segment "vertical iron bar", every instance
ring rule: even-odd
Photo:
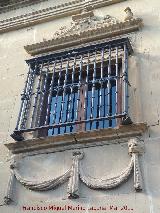
[[[29,70],[29,71],[27,75],[27,78],[25,82],[25,87],[24,87],[21,99],[21,104],[19,113],[16,125],[16,128],[14,129],[18,130],[19,128],[20,121],[23,111],[22,110],[24,105],[25,97],[27,92],[28,84],[30,76],[33,71],[31,68],[31,64]]]
[[[100,90],[102,89],[97,88],[97,103],[94,104],[97,104],[97,110],[96,114],[97,114],[96,118],[99,118],[99,114],[100,104]],[[100,124],[100,121],[97,120],[96,123],[96,128],[97,130]]]
[[[68,112],[68,116],[67,120],[69,121],[73,121],[74,117],[73,119],[72,112],[73,107],[74,109],[74,104],[72,96],[73,96],[74,83],[75,79],[75,70],[76,60],[76,56],[74,56],[74,60],[72,68],[72,81],[70,89],[69,100]],[[73,129],[72,125],[70,128],[70,132],[72,132],[72,127]]]
[[[91,105],[91,111],[90,118],[92,119],[94,116],[94,106],[95,92],[95,88],[96,74],[96,50],[95,53],[94,62],[93,73],[92,86],[92,90]],[[90,130],[92,127],[92,121],[90,124]]]
[[[29,109],[30,111],[31,99],[33,86],[35,75],[35,71],[34,69],[29,78],[29,79],[27,87],[27,91],[25,95],[24,94],[25,103],[24,101],[23,112],[21,122],[21,128],[25,128],[26,126],[27,121],[28,117]],[[37,65],[35,68],[36,70]]]
[[[40,71],[36,74],[39,75],[38,78],[36,90],[35,97],[34,98],[33,109],[31,117],[31,122],[30,126],[31,128],[35,127],[35,116],[37,109],[38,111],[37,106],[38,98],[40,94],[40,86],[42,78],[42,76],[43,62],[40,69]]]
[[[50,63],[48,60],[48,64],[46,69],[47,69],[46,73],[44,75],[44,82],[42,86],[43,88],[41,90],[41,97],[39,103],[40,101],[40,106],[38,110],[39,112],[39,116],[37,122],[36,126],[37,125],[38,126],[42,125],[40,123],[42,115],[41,116],[41,111],[42,113],[44,103],[43,102],[45,97],[47,84],[48,76],[49,69]]]
[[[77,87],[74,87],[75,90],[73,94],[73,101],[72,108],[71,113],[72,111],[72,117],[71,118],[73,122],[75,119],[75,109],[76,95],[76,89],[75,88]],[[73,126],[72,124],[71,129],[72,131],[73,129],[75,126],[76,125]]]
[[[102,96],[103,82],[103,76],[104,62],[104,47],[101,52],[101,71],[100,84],[99,99],[99,111],[98,109],[99,115],[97,116],[101,117],[102,105]]]
[[[48,125],[49,123],[50,111],[51,107],[52,95],[54,83],[54,79],[56,70],[56,59],[54,62],[53,68],[53,72],[51,82],[49,88],[49,92],[47,104],[46,116],[45,121],[45,125]]]
[[[126,44],[124,44],[124,61],[123,76],[123,95],[124,99],[123,106],[123,111],[124,113],[128,113],[128,105],[127,100],[128,102],[127,98],[128,100],[128,90],[127,85],[128,87],[127,83],[127,79],[128,75],[127,77],[128,62],[128,57]]]
[[[106,113],[108,109],[107,100],[106,89],[107,91],[108,80],[105,80],[103,83],[103,99],[104,97],[103,104],[104,104],[103,107],[103,116],[106,117],[106,114],[108,113]],[[106,120],[103,120],[103,128],[105,128],[105,126]],[[104,67],[104,72],[103,73],[104,77],[106,77],[105,73],[106,75],[106,70]],[[104,56],[106,53],[106,49],[104,49]]]
[[[108,113],[107,113],[109,117],[111,114],[111,103],[112,105],[111,101],[111,97],[109,96],[111,96],[110,91],[111,93],[111,84],[110,80],[111,72],[111,47],[110,45],[108,52],[109,50],[108,61],[108,83],[107,92],[107,96],[108,104],[107,102],[108,106]],[[111,127],[112,123],[111,119],[110,121],[109,119],[109,127]]]
[[[68,75],[69,61],[69,57],[67,60],[67,62],[65,76],[63,84],[63,91],[61,104],[61,108],[60,113],[59,122],[62,123],[63,117],[64,113],[65,115],[64,110],[65,112],[64,106],[65,102],[66,90]]]
[[[87,112],[88,106],[88,88],[89,84],[88,86],[89,76],[89,67],[90,63],[89,65],[90,59],[90,54],[88,51],[87,65],[86,72],[88,73],[86,73],[85,88],[85,99],[84,106],[85,118],[87,121],[87,116],[88,116]]]
[[[116,70],[116,92],[115,90],[116,96],[116,114],[118,114],[118,47],[116,47],[116,64],[115,62]]]
[[[34,82],[36,75],[37,74],[33,73],[30,84],[30,88],[28,92],[28,100],[26,101],[28,101],[26,106],[25,113],[25,119],[26,121],[24,125],[24,129],[26,126],[27,118],[29,117],[29,113],[31,105],[31,98],[33,94],[32,93],[33,88],[34,84]]]
[[[128,78],[128,50],[126,46],[126,82],[125,80],[126,84],[126,112],[128,115],[128,111],[129,107],[128,103],[129,99],[128,101],[129,97],[129,92],[128,87],[129,83]]]
[[[76,117],[76,112],[75,114],[76,109],[75,111],[76,105],[75,107],[76,103],[76,97],[77,85],[73,85],[73,101],[71,113],[72,117],[71,115],[71,120],[74,121],[75,121]],[[73,69],[72,75],[72,79],[73,83],[76,81],[75,76],[76,72],[76,68],[75,70],[76,66],[76,57],[75,55]],[[75,130],[76,125],[72,125],[71,127],[71,131]]]
[[[106,108],[107,110],[106,101],[106,87],[105,89],[106,82],[104,82],[104,90],[103,94],[104,98],[104,104],[103,113],[103,117],[107,116],[106,115]],[[105,119],[103,122],[103,128],[105,128]]]
[[[76,113],[76,120],[78,120],[79,107],[80,97],[80,89],[81,85],[82,73],[82,68],[83,64],[82,66],[83,61],[83,57],[81,54],[80,61],[80,66],[79,75],[78,90],[77,100]]]
[[[65,117],[66,115],[65,124],[67,121],[68,115],[67,111],[68,113],[69,101],[69,93],[68,95],[68,99],[67,97],[68,100],[66,100],[66,104],[67,102],[66,107],[66,112]],[[65,133],[67,132],[67,126],[65,126],[64,134]]]
[[[53,115],[53,119],[52,123],[53,125],[56,121],[57,106],[58,104],[58,97],[60,89],[61,78],[62,74],[62,70],[63,58],[61,58],[60,67],[60,69],[58,73],[58,83],[56,95],[55,99],[54,108]],[[54,129],[53,127],[52,136],[54,133]],[[53,86],[52,87],[53,89]]]

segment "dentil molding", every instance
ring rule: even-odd
[[[57,18],[73,15],[79,13],[85,6],[88,7],[94,8],[94,9],[125,1],[127,0],[92,0],[88,1],[82,0],[73,0],[62,4],[58,4],[55,6],[48,7],[43,9],[17,16],[16,16],[6,19],[0,21],[0,33],[2,33],[22,28],[31,26],[53,20]],[[19,7],[25,6],[27,3],[27,0],[24,0],[26,3],[18,6]],[[45,0],[39,0],[39,2],[42,1],[47,1]],[[28,6],[29,4],[29,0],[28,1]]]

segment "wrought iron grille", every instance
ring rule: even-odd
[[[16,140],[24,140],[23,133],[33,131],[37,137],[42,136],[55,135],[78,131],[83,131],[103,128],[114,127],[122,122],[122,119],[125,119],[128,113],[128,56],[132,51],[128,38],[124,38],[116,40],[92,45],[57,53],[31,59],[27,61],[29,68],[24,90],[21,96],[21,104],[16,127],[13,134],[11,136]]]

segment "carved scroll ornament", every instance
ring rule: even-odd
[[[73,154],[72,165],[70,169],[63,174],[58,177],[52,178],[48,180],[42,181],[36,181],[28,180],[22,177],[19,173],[18,168],[16,162],[12,163],[11,166],[11,175],[8,186],[7,193],[4,199],[5,203],[8,204],[12,201],[12,189],[14,178],[15,178],[24,186],[28,189],[35,191],[44,191],[53,189],[59,185],[69,180],[67,192],[70,199],[79,197],[79,182],[80,180],[84,183],[89,187],[93,189],[110,189],[114,188],[122,183],[129,178],[130,175],[133,170],[134,172],[134,187],[136,191],[142,190],[142,178],[139,163],[139,155],[143,153],[143,148],[142,143],[140,143],[135,137],[134,139],[130,139],[128,143],[129,154],[131,157],[130,162],[129,162],[127,167],[124,169],[122,171],[119,175],[109,178],[103,179],[92,177],[84,172],[81,162],[85,154],[81,151],[74,151]]]

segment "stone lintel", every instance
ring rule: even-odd
[[[29,152],[36,151],[51,149],[53,149],[54,153],[54,149],[58,148],[65,147],[72,145],[74,149],[74,145],[95,144],[97,145],[102,143],[100,142],[106,141],[111,144],[115,141],[113,140],[118,140],[118,143],[121,143],[121,138],[123,143],[123,139],[132,137],[141,136],[147,129],[147,125],[144,123],[136,123],[138,124],[125,125],[114,128],[101,129],[97,130],[80,132],[61,135],[44,137],[36,138],[31,139],[18,142],[10,142],[5,144],[6,147],[14,154]]]

